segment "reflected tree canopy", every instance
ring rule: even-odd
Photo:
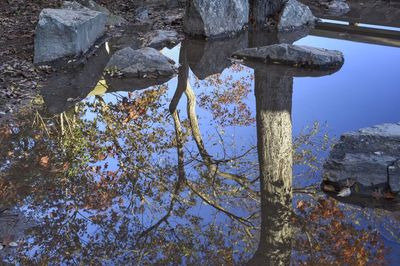
[[[186,47],[184,42],[180,52],[180,67],[176,88],[167,84],[138,91],[114,93],[90,97],[62,114],[52,115],[45,112],[26,115],[19,125],[2,125],[0,139],[2,150],[0,157],[0,172],[1,214],[6,209],[14,210],[29,221],[29,228],[12,236],[0,230],[2,239],[11,238],[19,243],[18,249],[1,257],[5,263],[19,262],[23,264],[41,263],[88,264],[180,265],[207,263],[211,265],[278,265],[318,263],[337,265],[356,263],[354,258],[363,257],[367,264],[377,265],[384,253],[379,235],[353,226],[344,219],[344,214],[334,202],[314,193],[312,189],[292,187],[293,168],[302,165],[314,170],[318,168],[312,152],[327,148],[326,143],[318,143],[319,129],[315,127],[292,140],[292,106],[293,77],[324,75],[298,73],[293,69],[252,66],[255,70],[235,64],[222,73],[212,75],[200,80],[193,77]],[[246,130],[254,132],[255,139],[238,142],[234,131]],[[255,109],[251,106],[255,96]]]

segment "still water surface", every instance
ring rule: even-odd
[[[28,114],[18,124],[1,126],[0,188],[3,196],[0,206],[0,240],[5,244],[15,240],[19,247],[3,249],[0,253],[4,263],[30,264],[34,263],[114,265],[179,265],[207,263],[211,265],[239,265],[250,260],[256,265],[277,262],[304,264],[365,265],[400,265],[400,219],[398,213],[336,202],[319,191],[323,160],[328,156],[331,144],[344,132],[377,124],[400,121],[398,106],[400,95],[400,48],[318,37],[310,35],[294,43],[338,50],[344,52],[345,64],[337,73],[313,73],[312,77],[283,68],[251,67],[226,61],[226,57],[220,58],[221,48],[240,46],[241,39],[215,45],[186,41],[172,49],[164,48],[163,53],[181,64],[179,76],[161,85],[139,90],[128,85],[112,87],[112,81],[101,79],[94,93],[74,105],[66,100],[63,112]],[[275,194],[260,195],[259,180],[269,172],[280,171],[271,175],[287,174],[287,183],[276,185]],[[293,198],[280,197],[293,187]]]

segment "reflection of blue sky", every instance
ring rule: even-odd
[[[293,109],[293,125],[295,133],[314,121],[327,122],[329,129],[329,134],[339,136],[344,132],[383,123],[400,121],[400,113],[398,107],[400,96],[400,48],[387,47],[318,37],[309,36],[300,40],[296,44],[339,50],[344,53],[345,63],[340,71],[332,75],[318,78],[296,78],[294,84]],[[363,225],[372,224],[373,227],[378,226],[385,239],[385,244],[393,249],[389,254],[390,265],[400,265],[398,254],[400,248],[398,243],[392,238],[383,225],[390,223],[385,219],[377,220],[369,211],[369,215],[358,214]]]
[[[400,28],[387,26],[377,25],[361,23],[358,23],[358,27],[362,27],[375,29],[379,29],[395,31],[400,31]],[[324,22],[338,24],[345,25],[349,25],[349,22],[347,21],[338,20],[328,19],[321,19],[322,22]]]
[[[400,97],[400,49],[360,43],[309,36],[295,43],[301,45],[308,45],[343,51],[345,58],[345,63],[340,71],[332,75],[318,78],[301,78],[295,79],[293,103],[293,115],[294,131],[297,132],[302,128],[316,120],[321,121],[327,121],[331,134],[339,135],[346,131],[355,130],[359,128],[387,122],[400,122],[400,114],[398,110],[398,104]]]
[[[339,50],[343,52],[345,57],[345,63],[341,70],[333,75],[315,78],[294,78],[293,111],[292,110],[294,136],[298,135],[305,127],[310,127],[316,120],[322,124],[327,123],[329,136],[338,136],[347,131],[382,123],[400,121],[400,114],[398,110],[398,102],[400,98],[400,49],[318,37],[309,36],[296,42],[296,44]],[[221,128],[217,121],[213,121],[212,113],[197,106],[197,113],[200,127],[205,143],[208,152],[217,158],[222,154],[221,146],[216,132]],[[234,148],[239,153],[249,147],[256,144],[256,127],[252,126],[232,126],[224,127],[224,140],[227,145]],[[201,204],[191,210],[192,214],[204,217],[207,224],[215,210]],[[236,81],[246,75],[252,74],[252,70],[246,68],[243,72],[235,72],[230,69],[223,70],[222,77],[231,75]],[[214,89],[206,86],[201,82],[196,86],[196,80],[192,72],[190,78],[192,86],[196,95]],[[163,53],[178,63],[180,44],[172,49],[163,49]],[[168,87],[167,98],[172,100],[177,84],[177,78],[173,78],[167,83]],[[186,97],[182,96],[178,106],[182,120],[186,118]],[[255,100],[254,93],[252,90],[245,101],[255,116]],[[104,101],[116,103],[117,99],[115,94],[104,94]],[[303,179],[294,181],[295,186],[309,185],[310,180],[306,181]],[[97,115],[94,113],[86,113],[86,119],[92,119]],[[190,141],[187,145],[190,150],[196,150],[194,143]],[[398,250],[398,244],[391,244],[387,237],[386,243]],[[362,225],[373,224],[376,222],[364,220]],[[117,162],[109,161],[111,169]],[[145,220],[144,224],[150,225],[153,221]],[[252,160],[257,161],[256,154],[252,154]],[[235,210],[234,213],[241,215],[241,210]],[[120,92],[119,95],[126,96],[127,92]],[[222,221],[228,218],[221,216]],[[170,102],[165,102],[166,108]],[[172,221],[173,224],[180,221]],[[86,100],[91,101],[92,97]],[[171,151],[171,155],[176,151]]]
[[[321,125],[326,123],[329,137],[337,137],[347,131],[382,123],[400,121],[399,114],[397,110],[397,103],[400,98],[400,77],[397,73],[400,65],[400,49],[388,47],[317,37],[309,36],[296,42],[296,44],[339,50],[343,52],[345,57],[345,63],[340,71],[332,75],[315,78],[294,78],[293,108],[293,128],[294,136],[298,135],[304,128],[309,127],[317,120]],[[197,114],[207,150],[213,155],[217,157],[221,154],[221,147],[218,143],[217,133],[221,128],[210,112],[197,106]],[[227,126],[223,128],[225,144],[232,147],[249,147],[256,144],[256,130],[254,125],[250,126]],[[231,75],[234,81],[252,74],[252,70],[247,68],[241,72],[236,72],[228,68],[223,71],[221,79]],[[191,71],[190,80],[196,95],[216,89],[208,86],[201,82],[197,83],[194,75]],[[178,64],[179,58],[180,44],[171,49],[165,48],[161,52],[172,59]],[[176,76],[167,83],[168,87],[167,98],[172,99],[177,83]],[[245,100],[254,117],[255,114],[255,98],[252,91]],[[186,118],[186,99],[184,95],[180,101],[178,107],[182,119]],[[107,102],[117,102],[115,94],[105,94],[103,99]],[[86,118],[93,118],[97,114],[87,113]],[[119,96],[126,96],[127,92],[119,92]],[[170,102],[164,102],[166,108]],[[252,88],[255,83],[250,80]]]
[[[398,110],[398,102],[400,98],[400,49],[396,48],[318,37],[309,36],[296,42],[295,44],[312,46],[343,51],[345,58],[345,63],[340,71],[329,76],[314,78],[295,78],[294,83],[293,110],[293,127],[295,136],[304,128],[311,125],[314,121],[327,122],[331,133],[337,136],[347,131],[382,123],[400,121],[400,114]],[[163,50],[164,54],[178,62],[179,58],[179,45],[172,50],[168,49]],[[171,98],[176,84],[176,78],[168,82],[170,89]],[[254,112],[254,95],[250,93],[248,102]],[[230,71],[226,69],[227,75],[233,75],[235,79],[239,79],[241,74]],[[256,136],[248,130],[240,129],[242,134]],[[185,101],[180,101],[180,108],[184,108]]]

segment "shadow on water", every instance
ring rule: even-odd
[[[51,77],[46,83],[42,85],[41,94],[50,113],[61,113],[69,109],[74,105],[76,101],[85,98],[96,85],[101,78],[105,67],[109,60],[109,55],[106,49],[105,44],[97,50],[95,55],[91,56],[86,62],[83,62],[76,67],[59,71],[53,75]]]
[[[307,71],[294,68],[250,63],[236,64],[227,59],[237,49],[281,42],[291,43],[306,35],[279,35],[250,32],[228,41],[203,42],[198,40],[184,40],[179,51],[179,76],[172,80],[108,80],[101,77],[109,56],[105,48],[76,71],[56,74],[43,89],[42,93],[49,112],[30,114],[17,125],[1,125],[0,188],[0,223],[10,222],[3,214],[3,210],[14,211],[13,223],[23,218],[26,225],[11,234],[0,230],[0,239],[4,246],[15,240],[19,245],[14,251],[6,247],[0,254],[5,263],[106,264],[167,264],[182,265],[206,263],[213,265],[254,265],[325,264],[334,263],[351,265],[357,262],[374,265],[385,264],[385,243],[378,232],[368,228],[369,223],[353,224],[353,217],[362,215],[309,188],[293,188],[294,168],[298,165],[308,165],[313,168],[322,144],[314,139],[319,130],[293,137],[292,104],[294,79],[300,77],[322,77],[336,72]],[[106,88],[106,92],[90,94],[100,81]]]

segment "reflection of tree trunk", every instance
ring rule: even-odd
[[[178,158],[178,173],[179,179],[184,180],[185,176],[184,167],[183,139],[183,134],[178,111],[177,106],[182,96],[186,89],[188,83],[189,71],[189,67],[187,61],[186,54],[186,50],[183,44],[180,51],[179,61],[180,65],[179,69],[178,78],[177,88],[169,107],[169,110],[174,120],[174,123],[176,135],[177,148]]]
[[[174,119],[177,136],[179,135],[179,129],[180,125],[179,118],[177,111],[177,106],[183,94],[185,94],[187,98],[187,111],[193,136],[201,156],[207,165],[211,164],[211,158],[208,154],[205,148],[201,135],[200,129],[198,123],[195,107],[196,107],[196,97],[191,87],[189,79],[189,66],[187,60],[186,54],[186,50],[183,44],[180,51],[180,56],[179,61],[180,65],[178,77],[178,81],[177,88],[169,106],[169,110],[172,115]],[[180,154],[179,147],[179,142],[178,145],[178,155]]]
[[[187,108],[188,116],[193,136],[199,150],[201,156],[204,161],[205,161],[206,165],[210,166],[212,163],[211,156],[207,153],[201,134],[197,118],[196,111],[195,106],[196,108],[196,97],[190,85],[189,80],[185,91],[185,92],[187,99]]]
[[[209,177],[212,178],[216,176],[220,176],[229,179],[233,180],[242,185],[243,185],[245,181],[243,177],[225,172],[220,171],[218,168],[218,164],[212,158],[207,151],[204,144],[200,130],[197,118],[196,111],[196,97],[188,81],[188,84],[185,93],[187,97],[187,111],[193,137],[195,141],[200,154],[204,162],[208,169]]]
[[[292,232],[289,224],[292,207],[292,136],[291,113],[292,92],[293,78],[289,77],[282,77],[278,75],[272,75],[264,71],[255,70],[255,88],[257,119],[258,151],[260,170],[261,212],[261,230],[259,246],[254,256],[249,263],[249,265],[289,265],[291,256],[291,246]]]
[[[187,85],[189,81],[189,65],[187,60],[186,49],[186,48],[183,42],[180,49],[179,63],[180,65],[179,69],[178,78],[177,88],[174,95],[169,107],[169,110],[171,114],[175,112],[177,108],[177,106],[180,100],[186,89]]]
[[[242,185],[245,183],[244,177],[224,172],[219,171],[218,167],[218,163],[216,163],[208,153],[205,147],[202,137],[196,113],[196,96],[190,84],[189,77],[189,67],[186,55],[186,49],[185,45],[182,45],[180,53],[179,63],[180,63],[177,88],[169,106],[169,110],[174,119],[175,127],[178,137],[180,125],[179,118],[177,111],[177,107],[183,94],[185,94],[187,98],[187,112],[193,137],[201,157],[208,169],[210,179],[211,178],[217,175],[233,180]],[[180,156],[182,157],[183,152],[178,146],[178,161]],[[179,172],[183,174],[183,169]]]
[[[182,127],[180,121],[179,115],[177,110],[176,109],[172,115],[172,116],[174,120],[174,123],[176,135],[177,155],[178,155],[178,178],[182,180],[184,180],[185,179],[184,162],[183,141],[183,136]]]

